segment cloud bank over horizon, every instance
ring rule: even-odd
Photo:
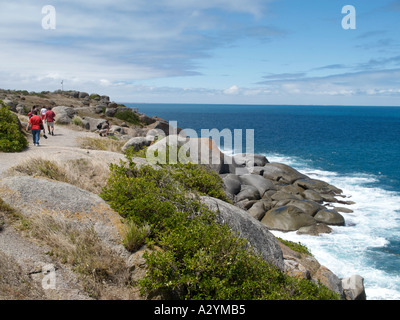
[[[90,1],[40,1],[17,0],[1,4],[0,17],[0,35],[2,46],[0,53],[0,87],[8,89],[24,89],[35,91],[60,89],[62,79],[66,90],[76,90],[106,94],[119,102],[265,104],[289,104],[400,105],[400,59],[399,50],[400,0],[369,1],[355,0],[351,3],[356,9],[357,26],[356,30],[344,30],[341,25],[343,4],[338,1],[325,0],[321,1],[271,0],[209,0],[199,1],[162,0],[155,2],[121,0],[117,2],[109,0]],[[43,14],[41,9],[46,5],[53,5],[56,11],[56,28],[47,30],[42,27]]]

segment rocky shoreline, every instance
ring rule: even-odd
[[[320,265],[316,259],[311,256],[296,252],[275,239],[269,230],[292,231],[302,234],[317,236],[322,233],[332,232],[330,226],[345,226],[345,221],[340,212],[350,212],[351,210],[340,205],[351,205],[352,201],[346,201],[342,190],[323,181],[313,179],[282,163],[270,163],[264,155],[241,154],[230,157],[222,153],[210,138],[187,138],[183,133],[176,135],[181,129],[172,131],[167,121],[157,117],[151,117],[111,101],[108,96],[75,91],[34,94],[23,92],[12,92],[3,89],[0,93],[0,97],[16,114],[25,115],[33,106],[52,105],[59,125],[76,123],[82,130],[97,132],[107,119],[111,121],[110,135],[114,135],[116,139],[126,141],[122,150],[132,147],[137,150],[147,147],[148,152],[164,150],[171,144],[180,147],[188,147],[192,152],[192,160],[197,163],[204,163],[204,159],[208,160],[210,169],[218,173],[223,180],[225,191],[232,204],[205,196],[202,201],[210,207],[219,211],[219,219],[248,240],[265,259],[276,265],[287,273],[298,278],[319,281],[344,298],[350,300],[366,299],[362,276],[352,275],[341,280],[327,268]],[[13,184],[5,180],[0,185],[7,186],[7,191],[22,192]],[[135,116],[136,123],[130,123],[124,120],[127,114]],[[156,136],[167,136],[154,143]],[[9,197],[4,199],[12,203],[16,200]]]

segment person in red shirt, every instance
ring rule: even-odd
[[[50,110],[53,108],[50,106],[49,105],[47,112],[45,114],[44,119],[45,119],[47,123],[48,133],[54,136],[54,120],[56,115],[55,115],[54,111]],[[50,128],[52,128],[52,130],[50,133]]]
[[[37,110],[34,110],[33,109],[31,118],[29,120],[26,130],[29,131],[29,129],[32,129],[33,142],[34,146],[39,146],[40,132],[43,125],[41,117],[40,118],[37,114]]]

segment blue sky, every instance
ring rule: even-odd
[[[63,79],[65,91],[70,89],[110,95],[113,100],[121,102],[280,104],[363,105],[400,105],[400,0],[301,0],[163,0],[155,1],[133,0],[88,0],[83,2],[76,0],[14,0],[0,3],[0,88],[32,90],[36,91],[60,89]],[[347,4],[356,8],[356,30],[342,29],[342,8]],[[42,29],[42,8],[51,4],[56,10],[55,29]]]

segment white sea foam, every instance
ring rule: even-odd
[[[266,155],[269,161],[284,163],[291,166],[312,178],[323,180],[342,189],[346,200],[355,201],[354,205],[334,204],[338,206],[353,209],[354,213],[340,213],[345,217],[346,227],[332,227],[334,232],[317,237],[298,235],[294,232],[285,233],[273,231],[275,235],[285,239],[303,243],[308,247],[319,262],[327,267],[341,278],[357,274],[363,277],[367,295],[367,299],[377,299],[382,300],[391,299],[400,300],[400,255],[387,253],[383,250],[389,243],[389,239],[399,239],[400,223],[400,193],[386,190],[378,187],[371,187],[367,185],[378,181],[376,176],[364,174],[353,174],[345,176],[335,172],[312,169],[312,162],[293,157],[281,156],[276,154]],[[385,268],[385,263],[391,264],[393,268]]]

